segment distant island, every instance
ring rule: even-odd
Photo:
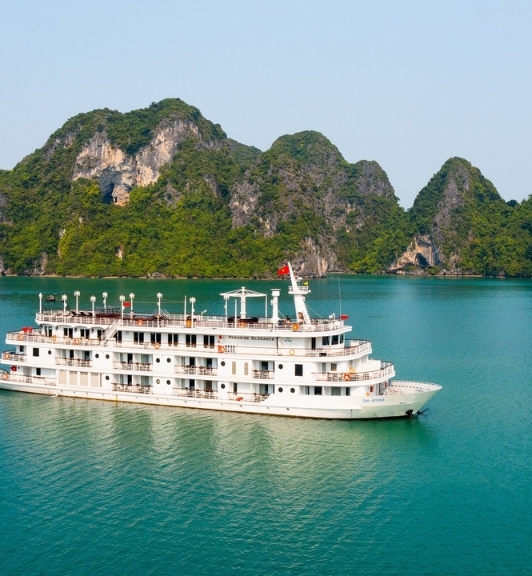
[[[346,162],[336,147],[319,132],[309,131],[279,137],[267,152],[230,140],[220,126],[205,119],[199,110],[178,99],[168,99],[125,114],[106,109],[75,115],[51,136],[44,146],[22,160],[12,171],[0,171],[0,268],[1,274],[158,277],[272,277],[280,263],[290,259],[295,269],[304,276],[319,277],[331,272],[506,276],[532,276],[532,196],[522,202],[503,200],[492,183],[465,159],[449,158],[418,194],[411,210],[402,209],[384,170],[374,161]]]

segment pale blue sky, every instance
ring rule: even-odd
[[[199,108],[207,118],[220,124],[231,138],[266,150],[278,136],[311,129],[320,131],[333,142],[348,161],[375,160],[385,169],[403,206],[410,207],[415,196],[449,156],[467,158],[493,182],[505,200],[526,198],[532,191],[529,174],[532,156],[532,1],[516,0],[326,0],[245,1],[97,0],[81,3],[70,0],[4,0],[0,8],[0,168],[10,169],[26,155],[44,144],[49,135],[75,114],[105,107],[126,112],[168,97],[178,97]]]

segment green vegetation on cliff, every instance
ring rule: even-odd
[[[464,159],[450,158],[418,195],[411,210],[402,210],[385,173],[376,162],[347,163],[335,146],[319,133],[310,131],[280,137],[266,153],[227,138],[220,126],[205,119],[197,109],[175,98],[124,114],[106,109],[74,116],[50,137],[46,145],[21,161],[12,171],[0,171],[0,259],[5,270],[15,273],[55,273],[65,275],[116,275],[139,276],[158,273],[170,276],[268,276],[287,258],[300,262],[315,259],[318,274],[323,261],[332,269],[368,273],[382,272],[398,259],[416,236],[422,236],[434,245],[438,262],[432,269],[492,275],[532,276],[532,197],[521,203],[503,201],[492,184]],[[172,161],[157,165],[157,133],[176,124],[183,127],[176,138]],[[125,205],[109,204],[105,195],[117,185],[127,188]],[[113,161],[91,149],[104,143],[118,153]],[[146,185],[137,185],[135,172],[158,175]],[[136,165],[143,154],[151,157],[140,168]],[[95,177],[86,178],[80,166]]]

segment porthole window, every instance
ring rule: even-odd
[[[170,379],[169,381],[168,379],[166,382],[167,385],[170,385],[171,383]]]
[[[225,387],[225,384],[221,384],[221,389],[225,389],[226,385]]]
[[[159,363],[160,363],[160,358],[156,358],[156,362]]]
[[[105,380],[109,380],[109,376],[105,376]]]
[[[160,384],[160,379],[156,379],[156,383],[159,384]]]
[[[283,364],[279,364],[278,367],[279,369],[283,369]]]
[[[283,388],[281,387],[279,387],[278,390],[279,393],[282,393],[283,392]]]
[[[105,358],[108,359],[109,359],[109,354],[106,354]]]
[[[99,358],[99,354],[97,354],[99,353],[95,354],[95,358]]]
[[[221,364],[222,368],[223,367],[226,365],[225,361],[222,361]]]
[[[291,388],[290,391],[291,393],[295,393],[295,388]]]
[[[171,362],[171,358],[167,358],[167,363],[170,363]]]
[[[50,351],[49,349],[48,354],[51,355],[52,353],[51,349]]]

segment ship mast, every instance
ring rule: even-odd
[[[289,294],[293,295],[297,321],[299,323],[310,324],[311,322],[305,302],[305,295],[310,293],[310,288],[306,285],[300,285],[298,282],[302,279],[295,277],[290,261],[288,264],[291,282],[291,286],[289,288]]]

